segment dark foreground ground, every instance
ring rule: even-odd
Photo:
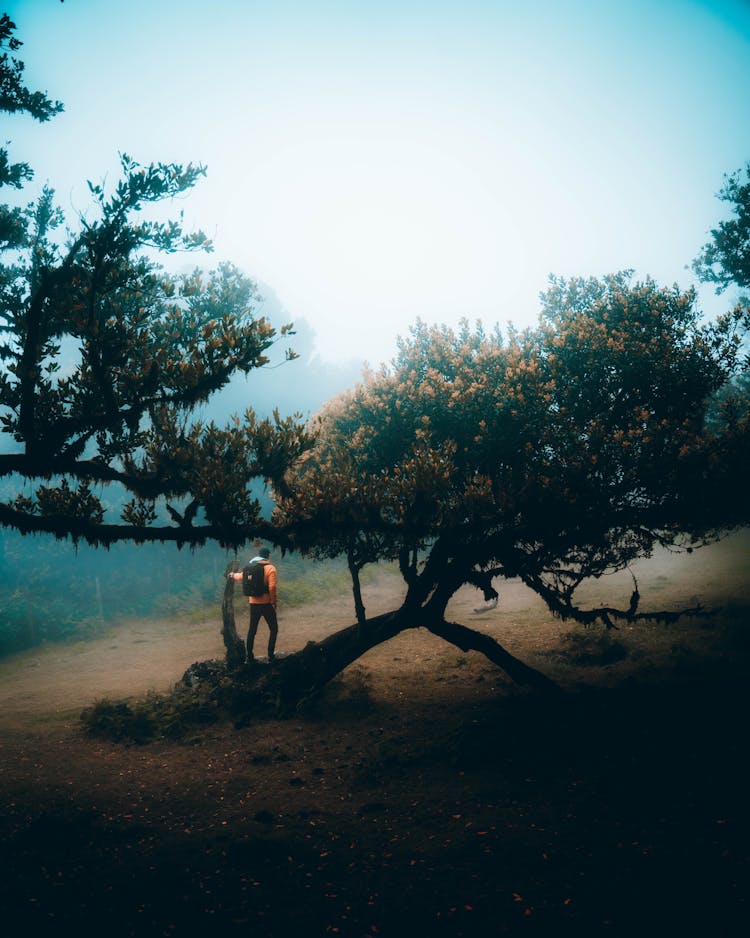
[[[553,703],[527,695],[462,694],[466,682],[441,684],[440,697],[423,700],[414,688],[397,701],[373,702],[361,688],[306,719],[244,727],[212,726],[186,742],[131,747],[85,739],[75,726],[5,735],[2,745],[2,847],[0,853],[0,932],[5,935],[151,935],[324,936],[680,935],[733,936],[748,934],[748,841],[747,684],[736,671],[729,676],[574,692]],[[482,671],[472,681],[481,691]]]

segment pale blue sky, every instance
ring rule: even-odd
[[[630,266],[665,283],[692,284],[689,265],[723,208],[714,198],[723,177],[750,159],[750,4],[680,0],[600,0],[311,2],[234,0],[18,0],[2,6],[17,23],[29,84],[63,101],[66,112],[45,126],[4,115],[3,138],[11,138],[11,155],[35,165],[37,185],[50,181],[68,213],[87,208],[86,179],[114,178],[118,149],[142,161],[203,161],[209,176],[179,208],[216,240],[216,258],[230,259],[274,290],[290,315],[311,321],[324,359],[365,358],[375,365],[393,354],[394,338],[417,318],[454,324],[460,316],[522,325],[534,321],[548,273],[598,275]],[[720,308],[705,290],[707,309]]]

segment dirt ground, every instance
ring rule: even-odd
[[[747,738],[750,582],[750,536],[745,532],[691,555],[662,555],[636,568],[644,608],[670,610],[686,603],[722,608],[715,616],[667,625],[650,622],[603,636],[557,620],[517,581],[502,585],[498,608],[476,614],[482,597],[468,588],[453,601],[449,618],[491,633],[516,655],[555,678],[567,692],[556,703],[517,689],[481,655],[465,654],[420,630],[404,634],[360,659],[314,708],[294,719],[245,725],[210,724],[185,740],[126,746],[89,739],[81,732],[80,709],[105,696],[114,699],[168,689],[193,661],[222,656],[218,601],[215,616],[169,622],[127,621],[97,641],[47,647],[0,661],[0,929],[6,935],[99,934],[126,935],[389,936],[669,934],[741,935],[748,917]],[[352,621],[350,596],[322,597],[320,605],[286,609],[281,591],[279,651],[290,652]],[[369,614],[392,608],[400,594],[399,579],[385,571],[365,591]],[[633,581],[626,574],[593,583],[588,599],[627,602]]]

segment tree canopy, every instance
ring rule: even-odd
[[[255,316],[256,286],[233,265],[223,264],[209,274],[169,275],[158,261],[159,254],[212,248],[204,233],[185,231],[181,218],[161,221],[154,207],[189,191],[206,172],[202,166],[157,163],[143,166],[124,153],[121,157],[122,177],[111,190],[89,182],[93,208],[68,228],[49,187],[30,206],[0,209],[0,226],[6,233],[0,276],[0,418],[3,433],[13,441],[0,456],[0,475],[18,481],[19,492],[0,503],[0,523],[25,531],[45,531],[104,544],[120,539],[165,540],[196,544],[212,538],[226,544],[239,544],[264,526],[259,504],[248,488],[254,478],[269,479],[282,491],[286,467],[309,443],[304,429],[292,418],[257,419],[251,410],[225,429],[190,420],[190,410],[228,382],[233,374],[261,367],[278,335],[266,319]],[[22,63],[0,60],[1,109],[23,110],[44,121],[60,108],[21,86]],[[113,483],[129,494],[110,497],[121,517],[113,519],[96,487]],[[31,172],[6,165],[4,183],[18,186]],[[0,34],[11,50],[18,49],[11,22],[4,16]]]
[[[537,328],[489,334],[466,323],[459,332],[417,323],[395,361],[328,405],[319,418],[317,446],[301,460],[290,482],[294,495],[281,501],[280,519],[309,532],[309,548],[330,555],[346,553],[354,570],[382,558],[398,559],[408,590],[407,603],[428,604],[439,615],[459,586],[472,582],[493,596],[492,578],[518,576],[547,601],[555,613],[582,621],[631,619],[639,615],[637,588],[629,608],[579,609],[574,596],[582,580],[622,569],[660,545],[694,544],[715,536],[721,528],[748,521],[748,499],[741,481],[747,446],[747,417],[726,420],[721,431],[709,432],[704,421],[711,396],[737,368],[742,317],[740,310],[702,325],[693,292],[659,288],[653,281],[634,282],[627,271],[603,280],[553,279],[542,299],[542,313]]]

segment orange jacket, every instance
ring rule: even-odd
[[[264,576],[267,592],[260,596],[253,596],[247,597],[250,604],[269,604],[277,605],[277,572],[275,566],[267,560],[261,560],[257,562],[264,564]],[[234,580],[242,580],[243,574],[241,570],[232,574]]]

